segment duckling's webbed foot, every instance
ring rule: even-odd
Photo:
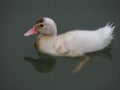
[[[85,55],[83,57],[84,59],[76,66],[75,67],[72,72],[75,74],[76,73],[79,71],[80,71],[81,68],[86,64],[89,59],[90,61],[90,57]]]

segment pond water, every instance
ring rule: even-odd
[[[1,40],[1,55],[0,61],[1,59],[0,68],[0,90],[120,90],[120,58],[119,60],[120,54],[120,39],[119,41],[120,35],[120,14],[119,10],[120,6],[118,0],[91,0],[93,1],[85,0],[74,0],[69,1],[59,0],[60,1],[54,0],[49,1],[47,0],[14,0],[4,1],[6,0],[0,2],[1,18],[1,36],[0,34]],[[113,22],[116,27],[114,34],[114,39],[111,45],[105,49],[101,51],[88,54],[91,58],[87,64],[78,72],[75,74],[72,73],[73,68],[81,61],[81,58],[58,58],[60,57],[50,59],[46,55],[43,61],[42,55],[35,51],[34,44],[36,36],[29,37],[27,38],[23,36],[24,33],[30,28],[31,28],[35,21],[42,17],[50,17],[54,19],[57,25],[58,30],[58,34],[66,32],[70,30],[77,29],[89,29],[93,30],[103,26],[108,22]]]

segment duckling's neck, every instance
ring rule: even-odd
[[[58,33],[52,33],[50,34],[40,34],[37,36],[37,40],[41,40],[39,39],[44,38],[51,40],[49,39],[53,39],[56,38],[57,34]]]
[[[48,53],[49,51],[53,51],[50,49],[52,49],[55,39],[56,41],[56,36],[58,35],[54,34],[51,34],[47,35],[49,34],[45,34],[43,35],[38,35],[35,46],[36,46],[37,49],[42,52]]]

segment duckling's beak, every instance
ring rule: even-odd
[[[24,32],[24,36],[29,36],[34,35],[38,33],[38,31],[35,25],[34,27],[29,30],[25,33]]]

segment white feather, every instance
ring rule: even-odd
[[[112,25],[114,24],[107,23],[106,26],[103,27],[96,30],[75,30],[67,32],[63,34],[57,35],[57,28],[55,23],[52,19],[48,18],[44,18],[44,22],[41,23],[44,23],[46,25],[44,29],[45,30],[40,30],[42,29],[38,30],[43,32],[44,33],[40,33],[43,35],[39,35],[37,39],[37,47],[39,51],[45,53],[53,55],[61,56],[65,56],[72,57],[79,56],[84,54],[90,52],[101,50],[103,49],[110,44],[113,38],[113,33],[115,26]],[[49,35],[47,32],[51,32],[52,34]]]
[[[64,36],[66,39],[66,44],[69,49],[69,53],[68,55],[72,56],[81,55],[85,53],[96,51],[100,50],[104,48],[110,44],[113,38],[113,35],[112,34],[115,27],[116,26],[113,26],[109,24],[106,25],[106,26],[93,31],[91,30],[77,30],[68,32],[64,34],[62,34],[64,35],[60,37],[62,38]]]

